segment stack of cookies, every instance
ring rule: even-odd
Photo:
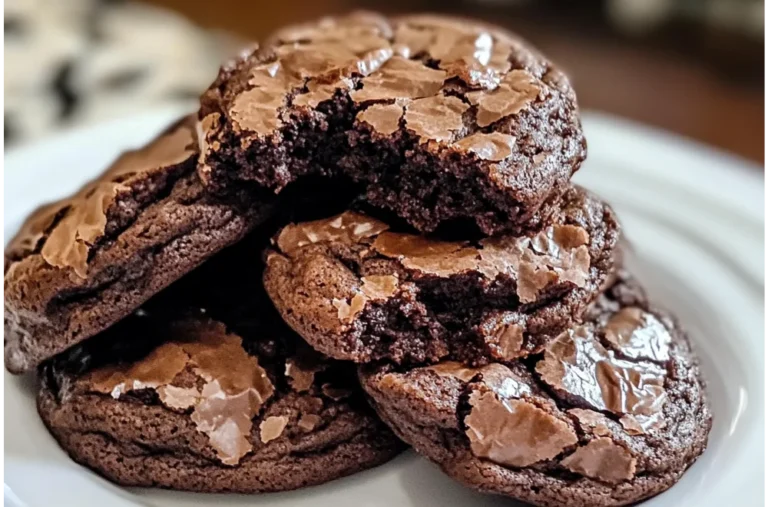
[[[366,12],[282,29],[225,66],[202,98],[198,113],[175,124],[144,148],[122,155],[103,175],[67,199],[35,211],[6,249],[5,365],[13,374],[36,370],[40,378],[39,413],[54,436],[72,458],[120,484],[202,491],[260,492],[286,490],[321,483],[384,463],[409,445],[451,477],[472,488],[544,506],[623,506],[654,495],[673,485],[705,449],[711,418],[697,361],[674,318],[653,306],[623,265],[620,226],[610,206],[569,180],[587,156],[575,96],[566,76],[525,42],[493,26],[437,16],[382,17]]]

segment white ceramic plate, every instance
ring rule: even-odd
[[[688,141],[611,118],[592,114],[584,118],[591,155],[576,179],[613,203],[637,252],[631,266],[660,303],[674,311],[691,332],[708,381],[715,419],[708,450],[675,487],[643,505],[713,507],[762,505],[763,491],[763,169]],[[166,491],[118,488],[69,460],[46,431],[35,412],[35,380],[29,376],[15,377],[5,373],[5,501],[15,506],[203,506],[307,505],[313,507],[345,506],[512,505],[503,499],[469,492],[443,476],[437,468],[409,452],[383,467],[318,487],[290,493],[248,496],[191,494]],[[180,111],[163,110],[72,133],[5,155],[5,238],[13,234],[26,214],[42,202],[64,196],[101,171],[120,150],[139,145],[174,119]]]

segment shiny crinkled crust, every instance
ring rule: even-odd
[[[712,418],[698,364],[686,337],[672,317],[649,306],[643,291],[623,272],[614,286],[589,311],[590,322],[567,331],[541,354],[522,362],[496,363],[475,369],[452,361],[432,366],[406,369],[391,366],[360,367],[361,381],[378,413],[396,434],[458,481],[479,491],[504,495],[540,506],[615,506],[631,504],[664,491],[676,482],[705,449]],[[611,376],[610,372],[623,369],[623,375]],[[562,347],[573,339],[576,348]],[[626,396],[617,396],[618,385]]]
[[[32,369],[42,361],[99,332],[134,310],[154,294],[222,248],[240,239],[253,227],[270,216],[273,198],[251,196],[245,205],[234,199],[223,201],[206,192],[195,171],[197,147],[193,117],[180,121],[143,148],[125,153],[114,162],[106,172],[69,198],[42,207],[30,216],[5,250],[5,363],[10,372],[19,373]]]
[[[435,363],[450,355],[476,365],[496,360],[512,360],[542,350],[548,337],[554,336],[579,320],[586,307],[596,298],[616,267],[620,227],[609,207],[581,188],[570,187],[552,224],[539,231],[520,236],[499,236],[472,242],[448,242],[390,230],[388,224],[354,211],[312,222],[287,225],[273,240],[273,249],[268,251],[264,282],[266,290],[285,321],[317,350],[337,359],[364,363],[383,359],[401,364]]]
[[[360,12],[279,30],[263,43],[222,67],[220,75],[202,97],[200,113],[200,175],[210,187],[222,192],[254,184],[277,191],[309,175],[340,177],[355,182],[368,203],[396,213],[420,231],[428,232],[451,222],[475,223],[485,234],[511,232],[540,223],[552,213],[569,180],[587,155],[573,90],[563,74],[525,42],[502,29],[466,19],[424,15],[388,19],[377,14]]]
[[[329,481],[383,463],[398,454],[404,446],[367,406],[353,373],[342,365],[328,361],[288,335],[264,337],[258,342],[248,342],[219,322],[200,313],[160,318],[150,308],[129,317],[105,333],[42,365],[40,372],[42,386],[38,398],[39,413],[50,431],[72,458],[118,484],[129,486],[150,486],[193,491],[246,493],[289,490]]]

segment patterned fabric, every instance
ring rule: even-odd
[[[34,139],[58,129],[100,121],[155,107],[160,104],[194,102],[215,76],[220,63],[234,45],[230,41],[202,30],[175,13],[137,3],[102,0],[5,0],[5,138],[7,146]]]

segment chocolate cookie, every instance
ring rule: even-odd
[[[493,363],[480,368],[467,367],[455,361],[405,371],[386,366],[361,370],[361,378],[381,417],[410,445],[440,466],[449,476],[479,491],[500,494],[541,506],[613,506],[630,504],[664,491],[675,483],[705,449],[712,418],[697,363],[686,336],[668,315],[651,308],[639,286],[623,277],[588,311],[590,320],[563,333],[548,345],[543,353],[523,361]]]
[[[196,174],[197,146],[194,135],[194,119],[187,117],[145,147],[122,155],[104,174],[67,199],[42,207],[31,215],[5,250],[5,365],[16,374],[33,368],[43,360],[104,329],[134,310],[151,296],[225,246],[236,241],[269,214],[274,198],[251,196],[246,205],[231,195],[226,202],[207,193]]]
[[[405,447],[368,407],[351,366],[329,361],[307,347],[289,332],[253,335],[237,332],[203,313],[182,315],[162,312],[157,316],[157,305],[150,303],[149,308],[133,314],[97,337],[80,344],[41,367],[42,386],[38,400],[38,409],[47,427],[73,459],[117,483],[128,486],[151,486],[207,492],[229,491],[245,493],[288,490],[325,482],[386,462]]]
[[[208,185],[224,192],[248,182],[277,191],[310,174],[353,180],[369,204],[394,212],[420,231],[432,231],[445,222],[475,223],[485,234],[508,232],[538,223],[557,208],[557,201],[587,153],[574,93],[564,74],[521,39],[501,29],[469,20],[436,16],[412,16],[390,19],[371,13],[358,13],[278,31],[262,45],[223,67],[216,81],[202,97],[200,114],[201,176]]]
[[[268,252],[264,282],[267,291],[285,321],[318,351],[338,359],[366,362],[384,359],[400,363],[436,362],[449,356],[475,364],[496,360],[510,360],[539,351],[546,343],[545,337],[555,336],[579,319],[613,271],[620,228],[609,207],[579,187],[569,188],[551,226],[526,236],[499,236],[474,242],[446,242],[415,235],[392,232],[385,223],[351,211],[329,219],[286,226],[275,239],[274,250]]]

